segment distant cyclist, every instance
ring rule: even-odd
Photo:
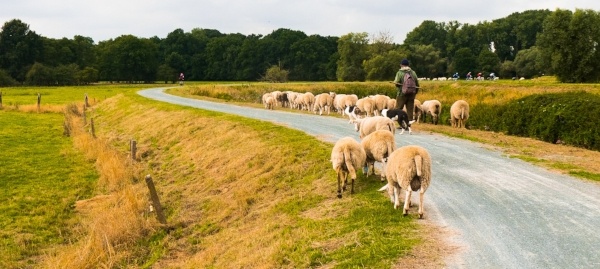
[[[184,73],[180,73],[179,78],[179,84],[182,85],[183,85],[184,77]]]

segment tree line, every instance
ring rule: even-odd
[[[331,36],[307,35],[302,31],[280,28],[267,35],[243,35],[238,33],[226,34],[214,29],[194,28],[189,33],[177,28],[165,38],[139,38],[130,34],[95,43],[91,38],[77,35],[73,38],[51,39],[39,35],[18,18],[5,23],[0,33],[0,86],[17,85],[82,85],[100,81],[133,83],[176,82],[179,72],[184,72],[187,80],[208,81],[252,81],[263,80],[286,81],[384,81],[393,79],[402,58],[410,59],[412,68],[422,77],[448,77],[457,72],[463,77],[468,72],[488,74],[492,71],[503,78],[520,77],[529,78],[551,73],[563,82],[597,82],[600,78],[600,53],[597,49],[600,39],[600,12],[578,9],[574,11],[557,9],[556,11],[534,10],[514,13],[504,18],[471,24],[454,21],[446,22],[424,21],[409,33],[402,44],[394,43],[390,33],[349,33],[340,37]]]

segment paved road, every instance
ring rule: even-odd
[[[600,268],[600,185],[549,172],[519,160],[508,158],[499,153],[483,148],[479,144],[432,134],[395,135],[398,146],[413,144],[424,146],[432,156],[432,183],[425,196],[425,217],[440,226],[457,232],[450,240],[462,246],[462,251],[447,262],[449,268]],[[245,116],[273,122],[298,129],[332,143],[345,136],[354,136],[358,141],[358,135],[347,121],[339,118],[300,114],[281,111],[272,111],[190,99],[164,94],[162,88],[140,90],[139,94],[148,98],[181,105]]]

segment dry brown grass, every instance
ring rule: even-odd
[[[38,106],[35,104],[28,104],[26,105],[4,105],[3,104],[2,109],[8,111],[18,111],[28,113],[61,113],[65,110],[65,106],[64,105],[46,104],[42,104],[39,109],[38,111]]]
[[[136,169],[127,158],[110,147],[106,140],[99,138],[95,139],[89,133],[81,118],[70,112],[66,112],[66,119],[71,129],[70,134],[73,138],[75,147],[84,153],[88,160],[95,161],[100,178],[98,185],[98,193],[104,193],[90,199],[76,203],[76,209],[80,214],[80,221],[74,232],[79,235],[77,241],[57,249],[47,255],[42,264],[43,268],[82,268],[115,267],[131,254],[129,248],[157,224],[143,215],[148,204],[143,185],[133,183],[133,175]]]

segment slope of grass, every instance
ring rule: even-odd
[[[157,267],[218,268],[279,267],[300,268],[320,266],[361,267],[388,267],[400,257],[407,254],[420,239],[416,232],[418,228],[411,218],[402,218],[400,211],[394,211],[388,199],[376,191],[381,185],[378,179],[360,176],[357,185],[357,194],[339,199],[335,197],[336,184],[334,172],[329,161],[331,145],[300,132],[265,122],[217,113],[157,103],[133,96],[119,96],[102,102],[96,110],[99,135],[108,138],[118,147],[127,144],[128,139],[135,138],[140,146],[141,160],[146,166],[144,173],[152,174],[164,201],[171,230],[166,234],[159,231],[137,249],[134,255],[137,259],[123,262],[149,266],[148,261]]]

